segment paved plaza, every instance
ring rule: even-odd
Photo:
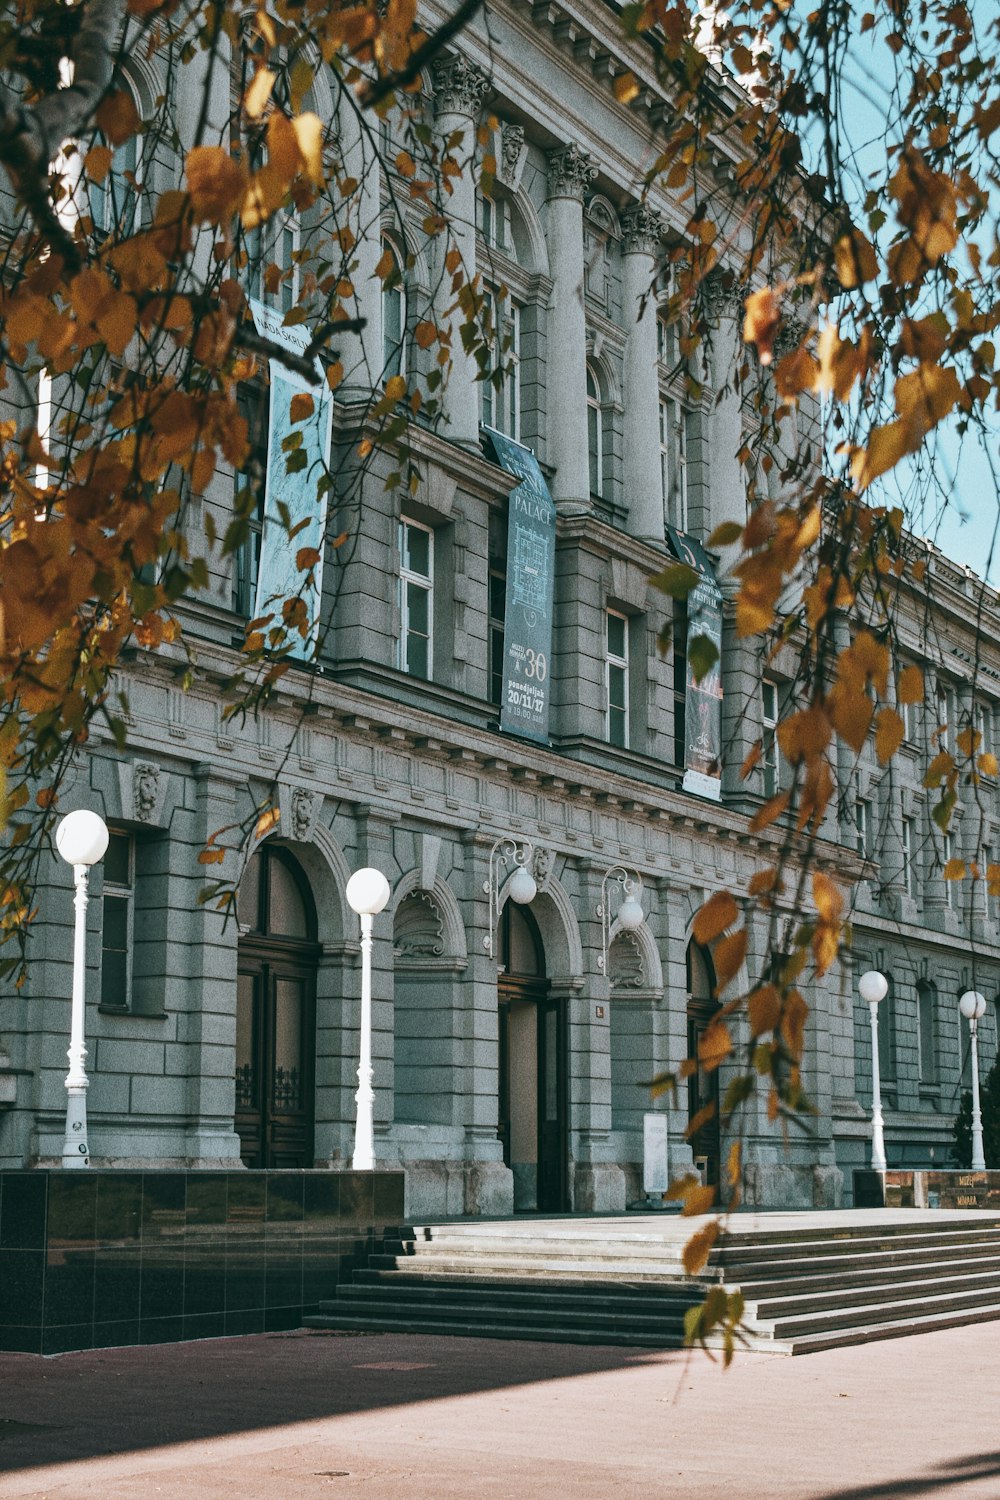
[[[42,1357],[0,1354],[0,1495],[5,1500],[313,1500],[391,1500],[552,1500],[716,1500],[907,1500],[928,1496],[994,1500],[1000,1493],[1000,1323],[988,1324],[791,1359],[758,1353],[739,1356],[728,1372],[699,1354],[418,1336],[294,1333]]]

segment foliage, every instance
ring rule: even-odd
[[[981,1088],[980,1100],[982,1120],[984,1158],[988,1170],[1000,1170],[1000,1058],[991,1067]],[[972,1164],[972,1090],[964,1090],[962,1095],[960,1108],[954,1122],[953,1132],[955,1140],[954,1153],[959,1167],[969,1168]]]

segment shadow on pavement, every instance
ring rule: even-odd
[[[472,1340],[414,1335],[358,1335],[300,1331],[188,1343],[69,1353],[51,1358],[0,1353],[0,1473],[201,1440],[549,1380],[619,1370],[641,1363],[670,1363],[680,1370],[690,1353],[560,1344]]]
[[[847,1489],[827,1490],[815,1495],[814,1500],[915,1500],[926,1495],[945,1495],[949,1487],[1000,1478],[1000,1451],[947,1461],[922,1474]]]

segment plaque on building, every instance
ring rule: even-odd
[[[687,658],[685,704],[685,752],[683,788],[719,801],[721,794],[722,694],[721,667],[722,635],[722,593],[717,583],[711,561],[701,544],[693,537],[667,525],[667,538],[674,555],[698,574],[698,581],[687,597]],[[715,647],[715,662],[700,678],[696,678],[692,663],[692,644],[700,638],[709,641]]]
[[[491,428],[483,429],[498,464],[522,481],[510,491],[509,506],[503,678],[501,691],[500,730],[545,744],[549,743],[550,669],[554,584],[556,508],[533,451]]]
[[[310,627],[305,637],[295,628],[289,629],[286,642],[290,656],[311,660],[319,630],[327,504],[326,490],[319,491],[319,480],[326,474],[330,456],[332,397],[317,360],[317,379],[312,383],[274,359],[270,360],[270,396],[264,518],[254,611],[256,617],[279,613],[285,599],[301,598]],[[306,325],[284,326],[281,312],[249,297],[250,308],[258,333],[300,355],[307,349],[311,335]],[[292,421],[292,399],[301,393],[312,397],[312,412],[302,420]],[[320,557],[311,570],[297,567],[301,549],[314,549]]]

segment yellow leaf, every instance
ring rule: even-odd
[[[269,807],[259,817],[255,825],[254,834],[256,838],[262,838],[276,826],[280,818],[280,809],[276,807]]]
[[[821,871],[814,871],[812,881],[814,903],[821,920],[830,923],[838,923],[843,906],[841,893],[831,878]]]
[[[633,73],[627,72],[614,79],[613,90],[616,99],[623,104],[628,104],[639,95],[639,85]]]
[[[88,151],[84,160],[84,167],[87,177],[94,182],[99,184],[104,182],[110,170],[112,162],[112,150],[105,146],[98,145],[93,147]]]
[[[314,409],[313,397],[307,392],[298,392],[292,396],[289,410],[290,422],[294,424],[304,421],[313,415]]]
[[[723,522],[713,530],[708,539],[707,546],[710,550],[714,550],[732,545],[739,541],[743,532],[742,526],[736,522]]]
[[[106,94],[96,112],[95,122],[112,146],[122,145],[138,132],[141,122],[131,91],[125,90],[117,90]]]
[[[266,67],[261,66],[257,71],[246,92],[244,99],[244,110],[252,120],[260,117],[270,98],[276,77],[275,73]]]
[[[900,419],[872,429],[867,449],[858,448],[851,461],[851,470],[861,490],[867,488],[875,479],[895,466],[905,454],[911,450],[911,430],[908,424]]]
[[[745,929],[741,929],[732,935],[719,939],[712,951],[712,956],[716,974],[717,991],[721,992],[738,971],[744,961],[747,945],[748,935]]]
[[[321,186],[324,180],[323,157],[323,123],[314,112],[306,112],[294,118],[293,125],[300,153],[309,177],[316,186]]]
[[[406,392],[406,381],[404,377],[400,375],[394,375],[386,382],[385,393],[385,397],[387,401],[392,402],[398,401],[404,397]]]
[[[781,1014],[781,999],[775,984],[766,984],[752,993],[748,1001],[748,1012],[751,1034],[754,1038],[772,1031],[777,1027]]]
[[[914,665],[907,665],[900,674],[897,690],[898,702],[905,704],[914,704],[921,703],[924,698],[924,683],[923,674],[920,668]]]
[[[943,879],[946,881],[954,881],[963,879],[966,874],[966,866],[965,862],[957,858],[952,858],[945,863],[943,871]]]
[[[428,320],[422,320],[416,324],[413,333],[414,340],[420,349],[427,349],[437,340],[438,334],[436,324]]]
[[[726,1174],[728,1182],[731,1187],[736,1187],[739,1183],[741,1172],[741,1159],[742,1153],[740,1140],[736,1140],[731,1143],[727,1156]]]
[[[320,551],[314,547],[304,547],[299,549],[296,554],[296,567],[298,571],[305,571],[316,566],[320,559]]]
[[[901,716],[893,708],[885,707],[877,712],[875,724],[875,749],[877,757],[881,764],[885,765],[897,751],[904,738],[904,725]]]
[[[839,238],[834,247],[834,261],[837,277],[845,289],[851,289],[878,276],[878,265],[874,250],[870,242],[862,232],[853,227],[850,231]]]
[[[699,944],[707,945],[720,935],[738,919],[739,911],[734,897],[727,891],[720,891],[713,894],[695,916],[692,929],[695,939]]]
[[[233,159],[224,148],[212,146],[198,146],[189,151],[186,161],[188,187],[193,211],[197,219],[221,224],[230,218],[240,204],[246,185],[246,173],[242,166]]]
[[[682,1249],[682,1261],[686,1275],[695,1276],[704,1268],[720,1232],[720,1222],[716,1219],[708,1223],[693,1234]]]
[[[978,769],[981,774],[988,777],[996,777],[1000,768],[997,757],[992,752],[985,752],[978,757]]]
[[[895,399],[898,412],[920,436],[946,417],[961,397],[961,387],[954,369],[925,361],[913,372],[899,378],[895,385]]]
[[[753,293],[746,299],[743,332],[744,342],[756,344],[761,365],[769,365],[772,359],[774,338],[780,322],[780,300],[772,288],[766,287]]]
[[[797,1060],[801,1059],[805,1035],[805,1026],[809,1011],[808,1006],[799,990],[792,990],[786,998],[780,1026],[781,1034],[791,1055]],[[819,971],[824,972],[836,955],[836,934],[824,930],[823,937],[827,943],[833,942],[833,953],[828,962],[820,963],[821,954],[825,958],[822,943],[817,951],[816,939],[813,945]]]
[[[755,812],[751,820],[749,826],[751,832],[758,832],[774,823],[786,810],[790,801],[790,792],[786,790],[773,797]]]
[[[714,1186],[697,1184],[685,1190],[682,1212],[683,1216],[697,1216],[711,1211],[715,1204],[716,1190]]]
[[[223,863],[225,856],[225,852],[223,849],[211,848],[200,851],[197,857],[199,863],[205,865]]]

